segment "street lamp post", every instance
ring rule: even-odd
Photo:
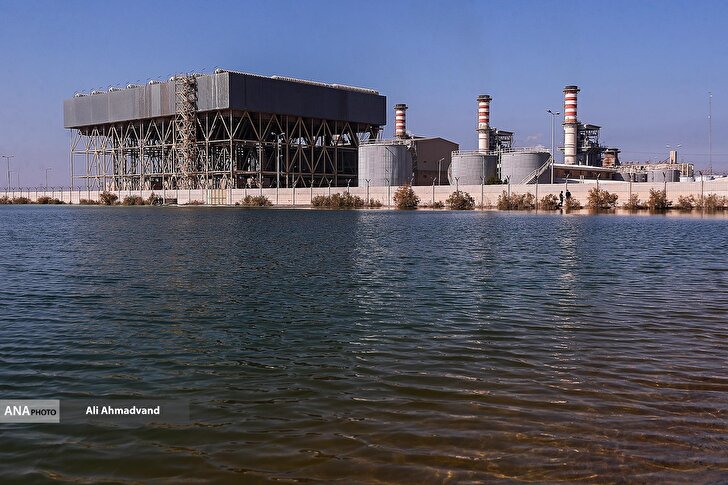
[[[561,114],[558,112],[554,112],[550,109],[546,111],[551,115],[552,119],[551,128],[551,184],[555,183],[554,182],[554,166],[555,158],[554,160],[555,150],[555,137],[554,133],[555,133],[554,127],[555,123],[555,117]]]
[[[6,159],[7,165],[7,189],[9,192],[11,183],[10,182],[10,159],[15,157],[13,156],[15,155],[2,155],[2,157]]]
[[[47,193],[48,183],[48,172],[52,170],[52,168],[45,168],[45,190]]]
[[[703,172],[701,171],[699,171],[700,176],[701,180],[701,195],[700,199],[701,203],[701,208],[704,209],[704,181]]]
[[[17,172],[15,171],[9,171],[8,174],[8,179],[11,180],[11,175]],[[12,196],[14,199],[15,195],[15,188],[16,187],[12,186]],[[8,184],[11,185],[13,184]]]

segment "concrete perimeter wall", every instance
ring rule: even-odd
[[[240,201],[247,195],[265,195],[274,205],[295,206],[308,206],[313,196],[347,192],[346,187],[328,188],[280,188],[251,189],[191,190],[184,189],[176,190],[114,191],[120,200],[129,195],[140,196],[146,199],[153,193],[163,197],[169,202],[175,201],[179,204],[185,204],[191,201],[198,201],[208,205],[232,205]],[[693,195],[697,197],[701,195],[716,194],[720,196],[728,196],[728,180],[720,181],[651,183],[607,182],[600,183],[599,187],[619,195],[618,206],[627,201],[630,193],[637,194],[642,202],[648,199],[650,189],[662,190],[666,187],[668,199],[676,203],[679,196]],[[498,197],[503,191],[520,194],[529,192],[539,199],[548,194],[558,195],[560,191],[565,191],[565,184],[531,184],[529,185],[475,185],[459,186],[460,190],[469,193],[475,200],[478,206],[492,207],[496,205]],[[7,196],[11,198],[23,196],[35,201],[40,197],[46,196],[59,199],[67,203],[78,204],[80,199],[98,200],[100,191],[57,189],[45,191],[25,188],[8,191],[0,190],[0,197]],[[392,198],[398,187],[353,187],[349,189],[350,194],[380,201],[386,206],[393,205]],[[445,185],[437,186],[418,186],[412,187],[423,204],[433,200],[443,202],[456,190],[454,186]],[[568,188],[574,198],[586,205],[589,190],[596,185],[592,183],[570,183]]]

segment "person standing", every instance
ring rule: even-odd
[[[564,197],[564,192],[562,191],[560,191],[559,198],[560,202],[559,207],[563,207]]]

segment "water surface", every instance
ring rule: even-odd
[[[192,424],[120,428],[91,425],[0,425],[0,474],[8,481],[137,482],[197,483],[296,482],[385,483],[569,483],[723,483],[728,481],[728,255],[728,220],[707,218],[512,214],[496,212],[303,211],[190,208],[19,207],[0,207],[0,395],[4,398],[144,397],[191,400]]]

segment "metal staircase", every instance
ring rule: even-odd
[[[548,157],[550,158],[541,166],[532,172],[519,183],[521,184],[528,184],[539,177],[551,166],[552,162],[552,157]]]

